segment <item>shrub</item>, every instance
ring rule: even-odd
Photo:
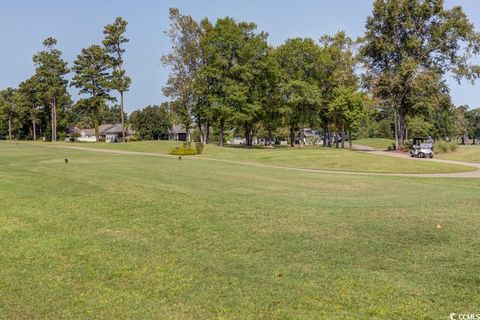
[[[204,144],[201,142],[196,142],[195,144],[195,148],[196,154],[202,154],[204,148]]]
[[[453,152],[457,150],[458,147],[456,143],[452,142],[448,142],[441,140],[439,140],[435,142],[434,152],[437,153],[435,154],[442,153]]]
[[[434,149],[435,153],[444,153],[448,152],[449,148],[448,147],[447,142],[440,140],[436,142],[435,145]]]
[[[408,141],[404,143],[402,151],[404,152],[408,152],[410,149],[412,145],[410,141],[409,143]]]
[[[177,155],[181,156],[186,155],[193,155],[197,154],[196,149],[192,147],[190,142],[186,142],[181,146],[179,146],[174,148],[170,150],[169,154],[173,155]]]
[[[140,141],[139,137],[135,135],[131,135],[133,136],[129,136],[127,139],[128,142],[135,142]]]

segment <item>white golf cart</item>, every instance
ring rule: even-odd
[[[415,137],[413,140],[412,145],[410,151],[410,156],[412,157],[423,158],[433,158],[433,154],[434,144],[433,139],[430,137],[427,138],[423,137]]]

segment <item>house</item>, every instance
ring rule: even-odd
[[[122,124],[104,124],[99,126],[99,140],[111,143],[122,141],[121,140],[123,129]],[[95,142],[97,141],[95,133],[95,129],[81,129],[77,141],[84,142]],[[134,131],[129,128],[126,128],[126,137],[127,139],[134,134]]]
[[[118,142],[122,140],[123,128],[122,124],[108,124],[104,125],[101,125],[99,129],[100,140],[107,142],[113,143]],[[126,138],[128,141],[128,138],[134,134],[134,131],[129,128],[126,128],[125,135],[126,133]]]
[[[167,130],[169,131],[160,135],[160,140],[181,141],[187,141],[187,132],[184,126],[180,125],[173,125],[171,129]]]
[[[97,140],[96,141],[95,129],[80,129],[80,136],[75,140],[82,142],[96,142]]]

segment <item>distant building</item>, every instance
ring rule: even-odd
[[[181,141],[186,141],[187,139],[187,132],[184,126],[180,125],[173,125],[171,129],[167,130],[169,131],[160,135],[160,140]]]
[[[104,124],[99,126],[99,137],[100,141],[104,141],[110,143],[120,142],[122,136],[123,128],[121,124]],[[95,129],[79,129],[79,137],[75,140],[82,142],[95,142],[97,141],[95,133]],[[127,139],[134,134],[134,131],[129,128],[126,128],[126,139]]]

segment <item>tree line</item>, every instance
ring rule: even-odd
[[[70,69],[67,62],[63,60],[62,53],[57,47],[57,40],[50,37],[43,41],[44,49],[33,56],[33,63],[36,71],[31,77],[19,84],[18,88],[7,88],[0,91],[0,135],[9,138],[37,140],[40,135],[44,140],[57,141],[59,133],[63,136],[70,125],[75,124],[85,127],[94,128],[98,139],[98,128],[101,122],[122,122],[125,137],[125,117],[123,96],[129,89],[131,81],[123,68],[124,44],[130,40],[125,37],[127,22],[119,16],[112,24],[106,25],[103,31],[105,37],[101,44],[94,44],[82,50]],[[74,87],[78,89],[81,98],[74,103],[68,91],[68,87]],[[117,91],[120,96],[120,105],[110,105],[109,102],[116,102],[116,98],[112,95],[112,91]],[[70,81],[66,80],[69,73],[74,73]]]
[[[268,34],[258,30],[254,23],[240,22],[228,17],[219,19],[214,23],[207,18],[197,21],[174,8],[170,10],[170,28],[167,33],[172,44],[170,52],[162,57],[162,61],[172,70],[163,91],[172,101],[172,107],[188,130],[195,126],[200,132],[201,140],[209,143],[210,127],[218,132],[218,140],[222,146],[225,130],[242,131],[247,145],[251,145],[253,135],[263,134],[271,145],[274,136],[287,135],[292,146],[298,134],[300,144],[304,144],[304,127],[322,128],[324,145],[330,144],[332,134],[335,141],[345,141],[345,133],[352,139],[352,132],[365,136],[383,136],[395,138],[397,148],[402,148],[408,137],[417,134],[432,135],[437,138],[468,137],[478,138],[480,129],[479,110],[453,106],[445,77],[452,74],[458,82],[464,79],[474,82],[480,74],[480,67],[471,63],[471,58],[479,54],[480,36],[459,5],[447,10],[442,0],[375,0],[372,15],[367,18],[365,35],[354,41],[343,32],[324,36],[316,41],[310,38],[291,38],[276,48],[267,43]]]
[[[190,139],[197,139],[207,143],[214,141],[221,145],[233,134],[243,136],[247,145],[252,145],[254,137],[264,137],[267,144],[273,144],[277,138],[288,139],[292,146],[297,142],[304,145],[306,128],[321,129],[324,146],[344,144],[345,140],[351,141],[353,136],[394,138],[399,149],[413,135],[429,135],[443,139],[460,137],[478,139],[480,132],[480,110],[453,104],[445,77],[452,75],[458,81],[465,80],[475,82],[480,74],[480,67],[471,62],[480,51],[480,36],[460,6],[445,8],[443,0],[375,0],[372,13],[367,19],[365,35],[358,39],[352,39],[344,32],[323,36],[319,39],[292,38],[277,46],[268,44],[268,33],[257,30],[255,23],[239,21],[226,16],[213,22],[206,18],[198,21],[174,8],[169,11],[170,27],[166,32],[171,44],[169,52],[160,59],[170,70],[168,80],[162,89],[169,102],[132,113],[129,122],[137,132],[140,139],[156,139],[174,123],[184,125]],[[123,68],[126,21],[120,18],[104,29],[105,39],[102,44],[83,49],[71,70],[61,58],[54,39],[46,39],[44,50],[34,56],[35,75],[17,88],[3,90],[0,95],[1,115],[0,134],[8,124],[10,135],[14,127],[19,132],[33,132],[22,136],[35,139],[36,132],[52,132],[50,139],[56,140],[57,123],[63,128],[68,124],[81,122],[96,128],[110,113],[118,114],[124,122],[123,95],[129,89],[130,81]],[[73,104],[67,90],[68,85],[77,87],[84,97]],[[114,101],[111,90],[119,92],[121,105],[112,107],[107,102]],[[69,85],[64,77],[70,71],[75,72]]]

